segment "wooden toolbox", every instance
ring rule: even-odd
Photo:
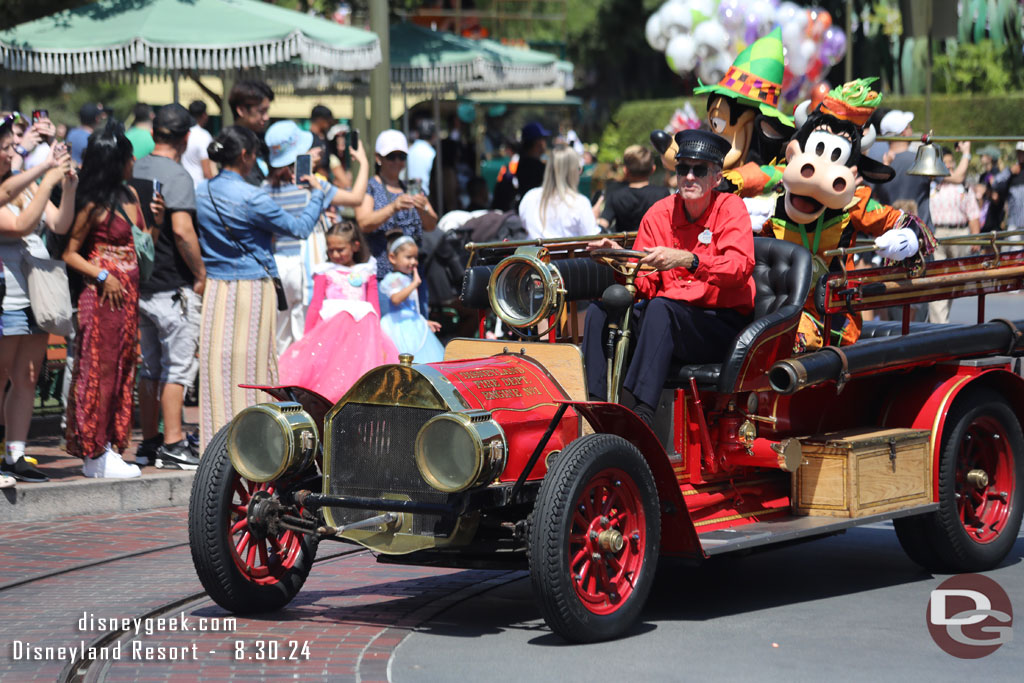
[[[794,514],[815,516],[860,517],[930,502],[932,498],[931,460],[929,450],[929,430],[867,428],[818,435],[801,439],[803,462],[793,476],[792,506]]]

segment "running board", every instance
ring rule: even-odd
[[[850,528],[897,518],[922,514],[938,510],[938,503],[929,503],[909,508],[854,518],[841,518],[818,516],[794,516],[776,520],[759,522],[733,528],[715,530],[699,535],[704,553],[708,556],[718,555],[764,545],[782,543],[817,536],[829,535]]]

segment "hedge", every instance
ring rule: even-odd
[[[1024,92],[1001,95],[933,95],[931,106],[931,128],[937,136],[974,135],[1024,135]],[[601,161],[613,161],[621,157],[623,150],[631,144],[646,144],[651,131],[662,128],[668,123],[675,111],[689,101],[699,116],[706,114],[706,96],[629,102],[620,106],[603,132],[601,139],[599,157]],[[883,106],[915,112],[914,129],[923,132],[925,128],[925,96],[894,96],[884,96]],[[1003,143],[998,146],[1006,153],[1013,149],[1013,143]],[[974,143],[976,151],[983,143]]]

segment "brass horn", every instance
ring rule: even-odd
[[[927,144],[923,144],[918,148],[914,164],[906,173],[910,175],[933,177],[945,177],[950,175],[950,171],[945,165],[942,160],[942,150],[934,141]]]

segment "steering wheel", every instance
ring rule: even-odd
[[[648,255],[647,252],[635,250],[607,248],[599,248],[589,252],[590,258],[608,266],[616,273],[628,278],[633,278],[638,272],[648,272],[656,270],[653,266],[638,263],[629,259],[640,259]]]

